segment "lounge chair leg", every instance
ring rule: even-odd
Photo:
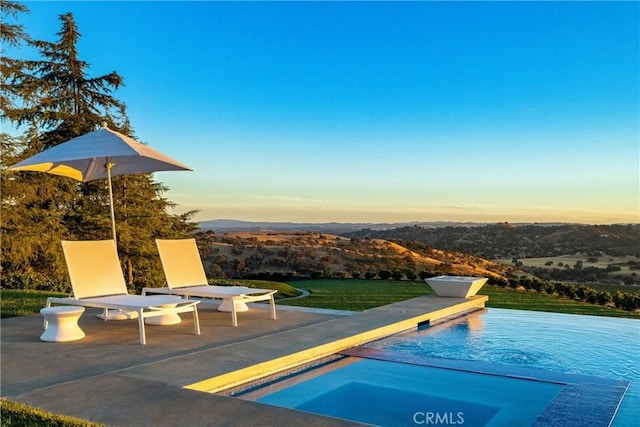
[[[193,308],[193,312],[194,330],[196,335],[200,335],[201,334],[200,330],[199,319],[197,308],[194,304]]]
[[[272,319],[276,319],[276,310],[275,303],[273,295],[271,295],[270,300],[271,311],[271,315]]]
[[[235,300],[232,296],[231,300],[231,304],[232,322],[232,326],[237,327],[238,323],[237,318],[237,314],[236,309]]]
[[[139,330],[140,340],[140,344],[145,345],[146,343],[145,329],[144,322],[143,309],[139,309],[138,312]]]

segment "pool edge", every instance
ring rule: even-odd
[[[485,308],[485,304],[488,300],[488,296],[478,295],[467,298],[450,298],[428,295],[356,313],[346,319],[354,326],[349,334],[348,325],[333,325],[347,329],[346,336],[288,354],[248,366],[187,385],[182,388],[203,392],[214,393],[288,369],[317,360],[335,353],[415,327],[426,322],[431,322],[465,312],[472,311]],[[370,328],[357,326],[368,321],[374,326]],[[423,306],[432,306],[432,310],[424,311],[419,309]],[[385,319],[393,317],[397,319],[389,324]]]

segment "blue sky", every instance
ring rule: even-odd
[[[167,172],[154,175],[172,189],[165,196],[179,205],[177,212],[199,208],[198,220],[225,218],[261,221],[323,222],[388,222],[445,220],[489,222],[508,221],[607,223],[640,221],[640,4],[636,2],[170,2],[27,2],[32,13],[20,18],[33,38],[54,41],[60,26],[57,15],[72,11],[82,35],[78,46],[81,58],[89,63],[91,77],[117,70],[127,85],[114,94],[125,103],[138,139],[194,168],[194,172]]]

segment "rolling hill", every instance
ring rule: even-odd
[[[274,274],[311,277],[357,277],[394,275],[398,278],[410,278],[425,272],[430,275],[437,274],[502,277],[513,267],[466,254],[441,250],[422,244],[411,243],[410,247],[383,239],[373,238],[353,238],[309,231],[282,232],[270,231],[243,231],[216,233],[210,230],[198,233],[197,238],[207,272],[210,277],[239,277]]]

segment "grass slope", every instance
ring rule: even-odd
[[[302,281],[290,282],[292,286],[304,289],[311,293],[308,297],[279,302],[279,304],[309,307],[356,311],[360,311],[432,293],[431,289],[422,282],[399,281],[389,280],[331,279],[319,279]]]
[[[40,309],[45,307],[47,297],[66,297],[69,295],[63,293],[27,290],[6,290],[4,289],[0,291],[0,317],[4,318],[11,317],[16,317],[39,313]]]

